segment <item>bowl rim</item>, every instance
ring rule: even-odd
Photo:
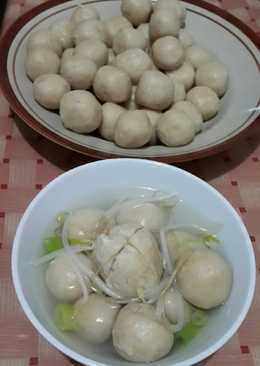
[[[7,64],[9,49],[15,37],[22,27],[35,16],[52,7],[65,3],[67,0],[50,0],[33,8],[24,14],[15,21],[6,32],[0,41],[0,46],[2,51],[0,54],[0,84],[4,94],[14,112],[30,127],[35,131],[43,136],[47,139],[64,147],[95,159],[106,159],[128,157],[127,153],[124,155],[103,152],[90,148],[69,140],[64,137],[60,136],[43,125],[34,118],[23,106],[16,97],[8,77],[7,68]],[[145,157],[148,159],[170,163],[188,161],[197,159],[216,154],[231,147],[243,137],[247,136],[257,124],[260,120],[260,114],[245,128],[235,135],[228,138],[224,141],[213,146],[202,148],[201,150],[178,155],[162,156],[155,155],[150,157]],[[226,11],[202,0],[183,0],[191,4],[207,10],[221,17],[226,20],[246,35],[259,50],[260,47],[260,39],[255,32],[244,23],[234,16]],[[96,0],[89,2],[103,1],[101,0]],[[258,67],[260,71],[260,65],[257,61]],[[257,106],[260,103],[259,98]],[[138,158],[144,158],[141,156]]]
[[[245,301],[241,312],[231,328],[213,345],[206,350],[184,361],[174,364],[177,366],[189,366],[199,362],[207,358],[221,348],[236,332],[245,319],[253,300],[254,296],[256,281],[256,265],[254,252],[250,238],[245,226],[242,220],[236,211],[226,198],[213,187],[206,182],[192,174],[180,168],[159,162],[152,161],[145,159],[119,159],[115,159],[98,161],[86,164],[72,169],[64,173],[57,177],[45,186],[35,197],[31,202],[25,211],[21,219],[16,232],[13,244],[11,259],[11,267],[13,284],[15,289],[16,295],[23,310],[27,317],[35,328],[45,339],[57,349],[69,357],[85,365],[98,366],[107,366],[107,364],[94,361],[83,356],[72,350],[59,341],[41,324],[32,311],[28,303],[22,290],[21,283],[18,272],[18,256],[20,245],[20,237],[22,233],[28,217],[33,210],[37,202],[41,200],[47,192],[62,181],[65,176],[70,176],[75,174],[90,167],[102,168],[103,165],[124,164],[133,163],[139,165],[148,165],[171,170],[177,173],[185,176],[194,181],[209,191],[217,198],[218,198],[239,223],[244,240],[247,247],[250,266],[250,285],[247,297]]]

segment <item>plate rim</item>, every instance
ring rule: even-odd
[[[0,84],[2,91],[14,113],[18,116],[32,129],[47,139],[61,146],[89,157],[96,159],[129,158],[129,155],[116,154],[99,151],[69,140],[59,135],[45,127],[28,112],[18,100],[13,90],[8,77],[7,68],[9,49],[14,39],[18,33],[28,21],[42,12],[58,5],[64,4],[67,0],[48,0],[48,1],[33,8],[22,15],[9,27],[0,40],[0,46],[2,51],[0,54]],[[156,155],[148,157],[139,156],[138,158],[159,161],[169,163],[177,163],[194,160],[217,154],[232,147],[238,141],[245,137],[260,121],[260,116],[259,114],[246,128],[222,142],[210,147],[203,148],[198,151],[176,155],[160,156]],[[234,16],[223,9],[202,0],[189,0],[189,4],[194,5],[211,12],[221,17],[237,28],[249,38],[256,48],[260,49],[260,38],[250,27]],[[258,68],[260,72],[260,65],[257,61]],[[260,101],[259,97],[258,106]]]

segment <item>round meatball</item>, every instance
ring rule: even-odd
[[[191,102],[187,101],[179,101],[173,106],[172,110],[174,110],[179,111],[184,113],[193,121],[195,128],[195,132],[198,133],[202,130],[203,124],[203,120],[202,116],[200,112]]]
[[[129,361],[144,363],[152,362],[160,359],[169,353],[172,348],[174,340],[174,337],[171,331],[161,322],[157,318],[154,307],[152,305],[136,303],[130,303],[122,309],[119,313],[114,326],[112,334],[113,336],[113,344],[116,351],[125,359]]]
[[[174,12],[178,17],[182,26],[183,25],[185,24],[186,13],[186,10],[182,3],[180,1],[176,0],[158,0],[155,4],[155,11],[161,10],[165,10],[169,12]]]
[[[174,70],[181,66],[184,60],[185,55],[184,50],[179,40],[174,37],[170,36],[166,36],[156,40],[153,45],[152,48],[153,60],[156,66],[160,69],[168,71]]]
[[[63,49],[65,49],[73,47],[73,37],[72,39],[73,24],[68,20],[62,20],[55,23],[50,26],[50,32],[53,38],[57,39],[60,44],[61,44]]]
[[[165,9],[164,9],[156,11],[152,14],[150,22],[150,37],[151,41],[154,41],[162,37],[167,36],[174,36],[174,37],[178,36],[178,35],[180,28],[180,21],[176,14]]]
[[[85,40],[92,39],[99,40],[105,43],[107,42],[107,37],[106,30],[104,25],[101,21],[94,19],[90,20],[88,20],[80,22],[75,28],[73,34],[74,41],[76,45]]]
[[[75,55],[70,57],[69,57],[64,60],[61,65],[61,69],[60,73],[69,83],[73,89],[87,89],[91,88],[95,76],[97,71],[97,67],[95,63],[91,60],[84,57],[80,55]]]
[[[47,287],[53,296],[59,301],[67,303],[74,302],[82,296],[82,291],[79,280],[76,273],[74,268],[74,264],[70,256],[66,254],[61,254],[54,259],[48,266],[45,276],[46,283]],[[92,264],[88,257],[82,254],[77,254],[77,259],[85,266],[92,269]],[[90,284],[88,279],[84,278],[86,286],[90,289]]]
[[[75,26],[76,25],[81,22],[87,20],[97,20],[100,18],[97,10],[94,6],[90,5],[81,5],[77,7],[72,14],[71,19]]]
[[[174,81],[176,81],[181,82],[184,86],[186,91],[188,91],[193,85],[195,76],[195,72],[193,67],[191,63],[187,62],[184,62],[182,66],[176,70],[175,71],[167,72],[167,75]]]
[[[189,322],[191,318],[191,308],[189,305],[183,298],[179,293],[178,291],[172,288],[166,292],[165,297],[164,303],[165,305],[165,311],[167,319],[172,323],[176,323],[179,321],[179,317],[183,315],[183,326]],[[179,314],[180,312],[180,305],[183,309],[183,314]]]
[[[121,11],[124,16],[135,26],[148,22],[152,11],[152,5],[151,0],[122,0],[121,3]]]
[[[63,123],[65,127],[73,131],[81,133],[88,133],[92,132],[97,129],[100,125],[102,120],[102,110],[100,105],[94,95],[87,91],[81,90],[76,90],[68,93],[63,96],[61,100],[60,107],[60,115]]]
[[[101,101],[106,102],[122,103],[127,101],[130,97],[131,93],[131,81],[128,75],[123,71],[113,66],[107,65],[100,68],[97,73],[94,82],[93,86],[95,94]]]
[[[201,64],[211,61],[213,57],[211,53],[205,49],[201,47],[193,45],[186,49],[186,61],[190,62],[196,70]]]
[[[164,74],[158,71],[154,70],[150,71],[146,71],[142,76],[137,87],[136,96],[136,100],[139,105],[149,109],[160,111],[164,110],[172,104],[174,95],[174,87],[172,81]]]
[[[184,48],[186,48],[190,47],[194,43],[192,35],[186,30],[184,29],[180,29],[179,33],[178,38]]]
[[[152,61],[148,55],[142,50],[137,48],[133,48],[125,51],[117,56],[115,62],[115,66],[125,71],[129,76],[133,84],[137,84],[143,73],[147,70],[151,70],[153,65]]]
[[[196,75],[196,85],[199,86],[205,86],[210,88],[216,92],[219,97],[222,97],[225,93],[227,89],[228,81],[228,72],[226,67],[221,63],[217,61],[213,61],[201,65],[200,67],[199,65]]]
[[[193,252],[180,269],[177,274],[177,284],[184,298],[193,305],[203,309],[210,309],[220,305],[226,301],[231,291],[232,283],[232,271],[230,266],[222,256],[213,250],[206,248],[194,250]]]
[[[220,101],[216,93],[211,89],[207,87],[203,86],[197,86],[190,90],[187,95],[187,100],[191,102],[191,103],[195,105],[202,115],[204,121],[206,121],[212,118],[218,113],[220,106]]]
[[[91,294],[86,302],[79,300],[75,305],[75,319],[80,328],[77,331],[81,337],[91,344],[101,344],[107,341],[112,335],[112,329],[118,313],[120,308],[120,306],[111,298],[106,297],[102,295],[95,294]]]
[[[47,29],[43,29],[33,32],[30,36],[27,43],[27,50],[29,51],[33,49],[35,47],[42,47],[51,49],[54,52],[60,57],[63,51],[62,44],[55,36],[54,38],[53,34]]]
[[[114,137],[116,144],[121,147],[128,148],[138,148],[143,146],[151,140],[152,134],[152,127],[148,117],[146,113],[137,109],[136,111],[127,111],[121,114],[120,115],[116,124],[115,129],[115,137]]]
[[[179,81],[175,80],[174,83],[174,101],[173,99],[174,105],[179,102],[185,100],[186,94],[184,84],[180,83]]]
[[[60,60],[56,53],[49,48],[44,47],[40,46],[34,46],[26,56],[25,65],[26,73],[33,82],[40,75],[47,74],[57,74],[59,70],[60,64]]]
[[[34,81],[33,85],[33,89],[34,99],[40,104],[44,107],[51,110],[59,109],[60,101],[64,94],[70,91],[70,85],[65,79],[60,76],[56,74],[45,74],[40,76]]]
[[[157,126],[157,130],[158,136],[161,142],[166,145],[172,147],[180,146],[185,145],[189,143],[194,139],[195,135],[195,127],[192,121],[185,113],[177,111],[170,110],[167,112],[165,112],[159,120]]]
[[[112,47],[113,40],[115,36],[121,29],[126,28],[131,28],[132,30],[132,25],[125,17],[121,16],[114,16],[104,21],[105,27],[106,29],[108,46],[111,47]]]
[[[100,133],[103,138],[110,141],[114,141],[114,136],[115,126],[117,121],[119,117],[125,110],[123,107],[114,103],[106,103],[102,105],[102,110],[103,116],[102,123],[99,130]]]
[[[76,46],[75,50],[75,54],[77,54],[87,58],[93,61],[97,66],[99,68],[104,65],[107,64],[108,60],[108,49],[106,45],[106,44],[99,40],[94,39],[90,39],[81,42]]]
[[[135,48],[139,48],[143,50],[144,50],[148,47],[147,41],[144,34],[136,29],[130,28],[122,28],[116,35],[113,40],[113,50],[117,55],[129,49]]]

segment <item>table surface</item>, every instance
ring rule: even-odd
[[[63,172],[75,166],[87,162],[86,158],[59,147],[33,132],[13,114],[0,89],[0,366],[27,366],[31,365],[50,366],[66,366],[77,363],[58,352],[41,337],[32,326],[23,313],[17,301],[11,280],[10,267],[10,259],[13,239],[17,225],[26,207],[36,194],[51,180]],[[253,132],[253,133],[230,150],[221,154],[198,161],[182,164],[181,167],[202,178],[220,191],[231,203],[240,215],[246,225],[251,238],[256,257],[257,269],[257,280],[255,297],[251,308],[246,319],[234,337],[220,350],[201,364],[211,366],[223,365],[238,366],[260,365],[260,207],[260,125]],[[251,27],[260,35],[260,0],[207,0],[210,2],[225,9],[241,19]],[[3,26],[3,31],[20,15],[32,7],[39,4],[43,0],[8,0]]]

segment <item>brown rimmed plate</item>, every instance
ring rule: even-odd
[[[169,163],[193,160],[213,154],[228,148],[247,132],[251,130],[260,118],[259,102],[260,90],[260,56],[259,52],[260,42],[256,34],[235,17],[216,7],[200,0],[191,0],[183,2],[187,10],[187,18],[186,27],[193,35],[198,44],[210,50],[228,67],[230,75],[230,82],[228,91],[222,100],[220,113],[212,120],[204,124],[204,129],[194,140],[191,144],[176,148],[171,148],[159,145],[136,149],[123,149],[96,136],[76,134],[64,128],[58,114],[45,110],[34,101],[32,93],[32,84],[25,74],[24,63],[26,51],[26,42],[31,32],[47,27],[57,20],[69,17],[79,2],[78,0],[69,1],[59,0],[51,0],[31,10],[16,21],[1,40],[0,71],[0,79],[4,93],[8,100],[13,111],[32,128],[47,138],[67,148],[98,159],[102,159],[114,157],[138,157],[164,161]],[[99,11],[103,19],[120,13],[119,8],[120,4],[118,0],[97,0],[95,1],[82,1],[83,4],[88,3],[94,4]]]

